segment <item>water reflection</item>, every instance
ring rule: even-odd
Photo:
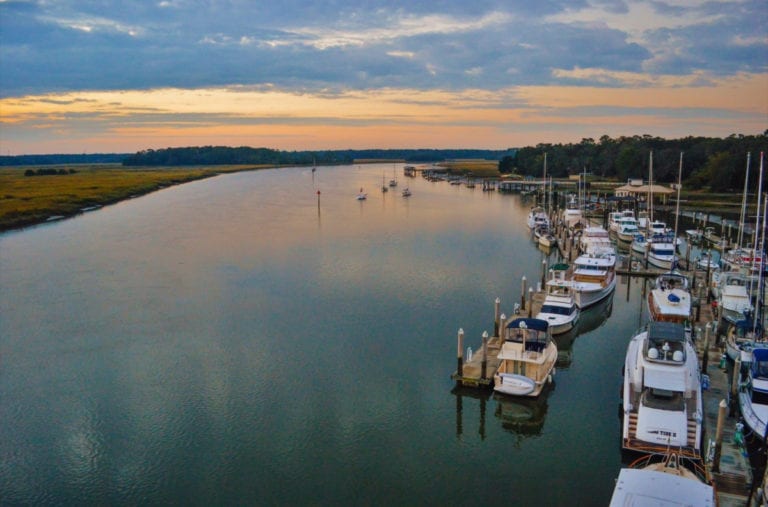
[[[497,394],[493,396],[496,403],[495,417],[500,420],[503,429],[517,435],[516,446],[520,444],[524,439],[541,435],[545,422],[548,406],[548,397],[555,388],[554,383],[543,390],[539,397],[513,397]]]
[[[457,386],[450,392],[455,396],[456,404],[456,437],[459,438],[463,435],[464,431],[463,410],[464,412],[464,398],[471,400],[479,400],[478,413],[479,422],[478,425],[478,433],[482,441],[486,436],[486,408],[487,402],[491,395],[491,391],[483,389],[477,389]]]

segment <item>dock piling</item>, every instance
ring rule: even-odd
[[[501,301],[499,297],[495,298],[494,315],[494,336],[500,336],[499,333],[500,329],[499,325],[500,305]]]
[[[483,346],[482,352],[481,373],[481,380],[487,380],[487,360],[488,338],[489,336],[487,331],[484,331],[482,336]]]
[[[533,288],[529,288],[528,315],[529,319],[530,318],[532,317],[533,303]]]
[[[457,361],[457,373],[459,377],[463,376],[463,349],[464,331],[461,327],[458,331],[458,338]]]
[[[524,274],[522,277],[522,281],[521,302],[521,308],[524,310],[526,306],[526,277]]]
[[[715,449],[712,467],[714,473],[720,472],[720,459],[722,451],[723,429],[726,414],[727,404],[724,399],[720,401],[718,411],[717,424],[715,438]]]

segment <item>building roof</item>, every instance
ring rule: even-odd
[[[652,186],[646,185],[628,185],[630,184],[615,188],[615,192],[624,192],[634,194],[650,194],[652,190],[653,194],[665,195],[672,194],[674,191],[670,188],[655,184],[651,185]]]

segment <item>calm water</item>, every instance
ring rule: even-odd
[[[539,281],[543,255],[529,239],[525,218],[529,204],[510,196],[403,177],[399,165],[397,192],[380,193],[382,174],[389,180],[394,167],[386,165],[272,170],[228,175],[175,187],[68,220],[0,235],[0,503],[97,504],[174,503],[440,505],[607,505],[621,464],[618,408],[621,368],[629,336],[640,324],[640,290],[620,282],[612,302],[584,315],[581,334],[561,339],[561,359],[553,388],[536,402],[518,402],[470,391],[453,393],[456,333],[463,326],[467,345],[477,348],[484,330],[492,330],[493,300],[500,296],[505,313],[520,299],[521,277]],[[370,194],[367,201],[354,200],[361,185]],[[399,192],[407,183],[414,195],[406,200]]]

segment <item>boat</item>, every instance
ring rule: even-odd
[[[622,409],[622,447],[626,450],[655,454],[662,454],[670,448],[677,448],[684,457],[697,460],[701,460],[702,421],[703,417],[700,375],[696,350],[692,342],[686,335],[685,327],[679,323],[650,321],[647,326],[633,337],[628,346],[625,360]]]
[[[642,233],[635,234],[635,236],[631,244],[631,250],[634,252],[643,256],[647,253],[648,243],[646,240],[646,236]]]
[[[529,228],[533,230],[537,227],[545,226],[549,227],[550,223],[546,211],[541,206],[536,206],[531,208],[529,212],[527,222]]]
[[[622,211],[613,212],[609,214],[609,230],[614,232],[618,232],[621,221],[625,219],[631,219],[635,221],[635,225],[637,224],[632,210],[624,210]]]
[[[557,243],[557,238],[552,232],[548,230],[540,235],[538,238],[539,245],[549,248],[554,247]]]
[[[685,231],[688,242],[693,244],[697,244],[701,242],[703,238],[703,231],[700,229],[689,229]]]
[[[550,270],[550,277],[546,285],[546,294],[539,313],[534,317],[548,322],[551,335],[558,335],[571,331],[578,321],[580,312],[570,287],[565,281],[568,265],[564,264],[556,264]]]
[[[720,268],[719,262],[710,253],[706,252],[702,252],[696,259],[696,265],[698,269],[705,270],[715,270]]]
[[[386,184],[385,183],[385,178],[383,174],[382,177],[382,188],[381,186],[382,193],[384,193],[388,192],[388,188]]]
[[[572,193],[568,199],[565,210],[563,212],[563,220],[569,228],[578,223],[582,218],[582,212],[579,205],[577,198]]]
[[[743,320],[738,321],[728,326],[725,339],[725,348],[727,357],[734,361],[738,358],[742,358],[742,352],[749,352],[756,348],[768,348],[768,343],[764,338],[762,325],[754,319],[752,313],[748,312]]]
[[[677,271],[670,271],[659,275],[655,280],[654,285],[648,293],[648,311],[650,320],[660,322],[671,322],[685,325],[687,337],[690,337],[692,332],[691,322],[692,302],[688,278]]]
[[[720,272],[717,277],[718,305],[718,311],[722,313],[722,318],[732,324],[745,318],[745,313],[752,312],[754,308],[751,303],[749,288],[751,281],[749,276],[736,272]]]
[[[742,417],[749,429],[762,439],[765,439],[768,422],[768,348],[762,347],[742,352],[742,371],[740,377],[738,398]]]
[[[656,267],[667,270],[672,270],[676,261],[674,237],[673,234],[657,234],[652,235],[648,241],[648,263]]]
[[[499,393],[516,396],[526,396],[535,397],[539,395],[547,383],[551,382],[557,358],[557,347],[550,334],[548,322],[544,320],[533,318],[516,318],[506,325],[502,333],[503,341],[498,357],[500,364],[494,376],[494,390]]]
[[[642,506],[683,506],[714,507],[717,503],[714,487],[706,482],[706,472],[699,463],[688,461],[690,468],[687,468],[677,453],[667,452],[662,461],[653,462],[653,456],[643,456],[625,468],[621,469],[614,488],[609,507]]]
[[[357,200],[366,200],[367,198],[367,194],[363,192],[363,188],[361,187],[359,192],[356,197]]]
[[[589,254],[605,253],[615,252],[614,248],[609,235],[609,232],[602,227],[598,226],[588,226],[583,229],[580,237],[579,238],[579,246],[582,253]]]
[[[405,187],[402,192],[402,196],[404,197],[408,197],[412,195],[412,192],[410,191],[408,187]]]
[[[581,311],[599,302],[612,294],[616,285],[615,267],[616,263],[616,255],[614,250],[602,252],[583,254],[574,259],[571,275],[568,281],[575,298],[576,303]]]
[[[628,243],[632,242],[636,234],[638,234],[639,230],[636,219],[629,217],[624,217],[618,220],[616,233],[618,240]]]

